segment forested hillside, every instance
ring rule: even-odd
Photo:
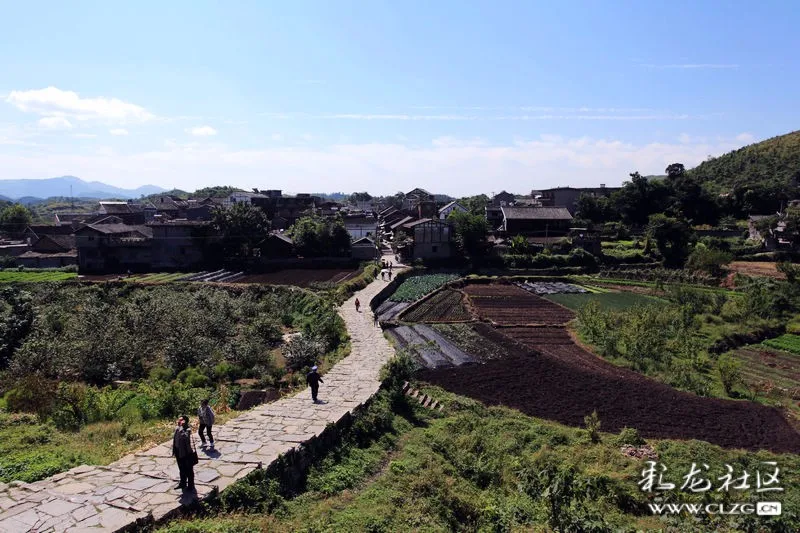
[[[787,186],[791,182],[800,178],[800,130],[776,137],[744,147],[719,157],[704,162],[686,173],[711,189],[730,190],[739,187],[757,185],[770,187],[777,186]]]

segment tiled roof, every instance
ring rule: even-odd
[[[105,213],[110,215],[115,214],[123,214],[134,213],[140,211],[140,207],[131,205],[126,202],[112,202],[100,201],[99,203],[101,207],[105,212]]]
[[[103,234],[118,234],[122,235],[130,233],[138,233],[145,237],[152,238],[153,234],[150,227],[138,225],[112,224],[90,224],[74,232],[77,234],[83,232],[88,228]]]
[[[393,230],[396,228],[408,223],[414,220],[414,217],[408,216],[407,216],[403,218],[392,224],[391,224],[390,228]]]
[[[454,200],[442,207],[439,211],[440,214],[446,210],[450,207],[455,206],[457,206],[466,211],[466,207],[465,209],[461,204]]]
[[[501,209],[505,218],[513,220],[572,220],[573,218],[566,207],[509,207],[503,206]]]

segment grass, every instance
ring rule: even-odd
[[[604,531],[614,530],[727,531],[753,530],[796,531],[800,524],[797,513],[785,511],[781,517],[753,517],[729,516],[673,517],[667,523],[651,515],[646,506],[652,499],[638,487],[645,461],[621,455],[619,446],[632,438],[631,431],[616,435],[601,432],[601,443],[593,444],[585,431],[529,417],[503,407],[486,407],[474,401],[423,385],[415,385],[447,406],[443,415],[406,403],[403,397],[392,403],[393,412],[380,415],[391,422],[364,443],[348,442],[314,464],[305,488],[296,493],[276,497],[273,489],[268,507],[259,501],[240,501],[239,507],[197,519],[175,521],[161,529],[170,533],[284,531]],[[753,478],[762,461],[778,461],[782,493],[768,493],[788,510],[800,506],[800,456],[727,450],[699,441],[649,441],[667,471],[665,478],[679,484],[693,463],[710,465],[708,476],[717,487],[728,463],[739,473],[745,468]],[[663,497],[668,501],[695,502],[754,501],[764,498],[753,487],[750,491],[693,493],[674,489]],[[236,495],[255,495],[270,481],[263,475],[264,481],[241,485]],[[368,418],[375,417],[374,407],[369,407]]]
[[[149,448],[170,439],[174,428],[174,420],[153,420],[142,422],[107,421],[88,424],[76,432],[59,431],[52,423],[42,423],[35,415],[24,413],[0,413],[0,482],[7,483],[13,480],[32,482],[51,476],[82,464],[105,465],[135,451]],[[217,423],[221,424],[239,412],[229,412],[217,414]]]
[[[795,354],[800,354],[800,335],[792,334],[785,334],[773,339],[769,339],[762,342],[763,345]]]
[[[0,272],[0,283],[19,283],[46,282],[63,281],[77,278],[77,273],[73,272],[45,271],[24,271],[6,270]]]
[[[626,309],[635,305],[660,304],[665,304],[666,302],[660,298],[628,292],[605,292],[601,293],[552,294],[543,297],[560,304],[573,310],[577,310],[590,301],[596,301],[601,307],[612,310]]]

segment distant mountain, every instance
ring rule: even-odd
[[[713,189],[730,190],[736,187],[757,185],[766,186],[788,186],[800,180],[800,130],[743,147],[721,156],[704,162],[686,173]]]
[[[33,197],[39,199],[57,196],[105,199],[106,198],[118,198],[122,199],[137,198],[143,195],[155,194],[165,190],[149,184],[135,189],[126,189],[120,188],[96,181],[88,182],[73,176],[63,176],[58,178],[39,179],[0,180],[0,195],[16,200],[25,197]]]

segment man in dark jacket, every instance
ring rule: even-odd
[[[176,458],[180,475],[180,481],[176,489],[181,489],[191,491],[195,491],[193,465],[193,452],[191,444],[191,437],[190,433],[189,420],[187,416],[182,416],[178,421],[178,425],[174,433],[172,454]]]
[[[319,383],[325,383],[317,372],[318,368],[315,364],[307,375],[306,380],[307,384],[311,387],[312,399],[314,403],[317,403],[317,396],[319,387]]]

